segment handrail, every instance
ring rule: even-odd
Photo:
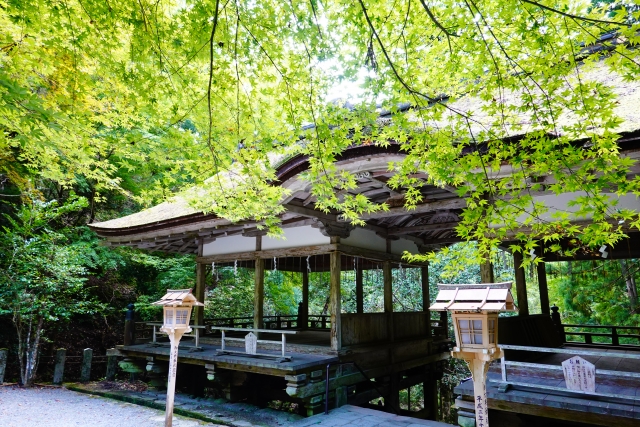
[[[297,334],[299,331],[267,329],[251,328],[241,328],[219,327],[210,326],[207,328],[221,331],[221,348],[219,351],[222,353],[229,353],[270,357],[275,357],[271,354],[257,353],[253,354],[240,352],[226,349],[226,341],[240,341],[245,342],[246,339],[226,337],[226,331],[236,331],[245,332],[247,331],[257,333],[280,333],[282,337],[281,342],[270,340],[256,340],[257,343],[266,343],[281,344],[281,357],[280,361],[290,361],[291,357],[286,355],[286,334]]]
[[[630,326],[596,325],[566,324],[561,324],[560,329],[564,335],[564,341],[570,343],[583,343],[589,345],[604,345],[634,347],[640,347],[640,334],[626,333],[619,333],[619,331],[640,331],[640,327]],[[611,343],[593,343],[593,337],[611,338]],[[620,344],[620,338],[635,339],[637,344]],[[584,337],[584,341],[567,341],[567,336],[579,336]],[[576,328],[582,330],[567,330],[567,328]]]
[[[562,324],[562,326],[567,327],[573,327],[590,328],[594,329],[595,328],[601,328],[610,329],[614,328],[619,329],[629,329],[640,330],[640,326],[630,326],[608,325],[602,325],[580,324]]]
[[[571,390],[566,388],[540,384],[540,385],[528,382],[508,381],[507,370],[507,366],[518,366],[529,369],[540,367],[552,370],[564,370],[561,366],[538,363],[511,361],[508,362],[504,355],[501,359],[501,381],[493,380],[489,380],[489,382],[496,383],[502,383],[501,390],[503,390],[505,385],[510,385],[528,388],[541,389],[547,392],[552,391],[590,396],[598,396],[616,399],[616,402],[626,401],[636,405],[640,401],[640,397],[624,396],[607,393],[576,390]],[[538,347],[511,345],[498,345],[503,350],[512,350],[547,353],[553,353],[587,356],[614,357],[628,359],[640,360],[640,354],[612,353],[601,351],[584,350],[560,348]],[[596,374],[611,376],[617,376],[635,379],[640,379],[640,373],[635,372],[617,371],[596,369]]]
[[[626,358],[640,360],[640,354],[615,353],[601,352],[593,350],[583,350],[560,348],[538,347],[499,344],[499,348],[506,350],[515,350],[537,352],[556,353],[591,356],[613,357]]]

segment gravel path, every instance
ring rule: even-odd
[[[60,388],[37,388],[25,389],[9,386],[0,387],[0,427],[71,427],[75,426],[90,427],[160,427],[164,425],[164,412],[162,411],[75,392]],[[174,417],[173,426],[178,427],[219,426],[212,424],[178,416]]]

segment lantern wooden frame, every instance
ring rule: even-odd
[[[498,313],[458,312],[451,312],[456,337],[457,351],[481,351],[484,349],[492,349],[497,347],[498,323]],[[460,323],[465,320],[470,321],[469,336],[469,342],[465,342],[463,330]],[[477,331],[473,324],[474,321],[481,321],[479,333],[471,333]],[[481,343],[475,342],[478,335],[481,337]],[[493,332],[489,324],[493,321]]]

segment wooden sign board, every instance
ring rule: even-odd
[[[251,332],[249,332],[245,337],[245,350],[247,354],[255,355],[257,351],[257,339],[256,335]]]
[[[578,356],[575,356],[562,362],[563,371],[567,389],[572,390],[591,392],[595,392],[595,365]]]

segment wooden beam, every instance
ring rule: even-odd
[[[406,227],[396,227],[390,228],[387,232],[389,236],[394,236],[408,234],[416,232],[418,233],[420,232],[440,230],[448,230],[452,229],[458,225],[458,222],[448,222],[446,223],[442,223],[428,224],[416,226]]]
[[[321,220],[325,220],[329,221],[338,222],[338,216],[333,214],[326,213],[313,209],[307,207],[289,203],[283,206],[287,211],[295,213],[302,216],[313,218],[317,218]]]
[[[252,260],[258,258],[268,259],[266,258],[297,257],[315,255],[328,253],[337,250],[338,244],[327,244],[323,245],[318,245],[292,248],[268,250],[262,251],[244,252],[228,254],[214,255],[195,258],[197,262],[207,263],[216,262],[228,262],[236,260]]]
[[[413,210],[407,210],[404,206],[389,208],[389,210],[370,213],[361,215],[360,218],[365,220],[368,219],[376,219],[390,217],[398,215],[410,215],[420,213],[430,212],[442,209],[459,209],[466,208],[466,199],[452,199],[429,202],[417,205]]]
[[[341,255],[338,251],[330,253],[330,304],[329,308],[331,320],[331,349],[336,351],[340,350],[342,346],[341,339],[341,285],[340,281],[341,271]]]
[[[346,255],[356,256],[373,260],[384,261],[386,260],[404,264],[409,264],[399,255],[390,253],[367,249],[350,246],[342,244],[338,244],[337,250],[338,250]],[[418,267],[428,265],[425,263],[416,262],[408,265]]]
[[[547,279],[546,272],[546,264],[543,262],[539,262],[537,265],[537,270],[539,289],[540,304],[541,308],[541,313],[544,314],[550,315],[550,307],[548,289]]]
[[[263,318],[264,296],[264,259],[258,258],[255,261],[254,283],[255,281],[254,296],[254,329],[263,329]]]
[[[515,252],[514,250],[513,256],[515,273],[515,277],[517,296],[517,303],[519,311],[519,316],[529,316],[529,311],[526,286],[525,270],[522,268],[523,256],[521,252]]]

